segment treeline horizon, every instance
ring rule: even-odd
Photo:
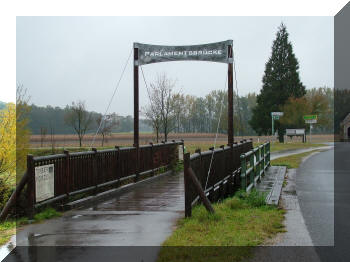
[[[31,104],[31,110],[29,114],[29,120],[28,127],[33,135],[40,135],[42,127],[46,129],[48,134],[50,134],[52,128],[54,134],[76,134],[73,128],[65,123],[64,117],[69,109],[67,105],[65,108],[57,107],[59,106],[53,107],[49,105],[45,107]],[[123,116],[117,114],[116,119],[118,123],[111,131],[112,133],[133,132],[133,117],[129,115]],[[103,114],[93,111],[86,111],[91,115],[93,120],[86,134],[95,133],[97,130],[99,125],[96,119],[100,118]],[[146,120],[140,118],[140,132],[152,132],[152,128],[148,125]]]
[[[207,95],[200,97],[189,95],[182,95],[180,99],[181,105],[175,117],[172,128],[171,133],[216,133],[221,109],[221,117],[218,132],[222,134],[227,133],[227,92],[222,90],[213,90]],[[68,107],[63,108],[56,106],[39,106],[31,104],[28,127],[32,135],[40,135],[42,128],[46,128],[48,135],[52,130],[54,134],[75,134],[73,128],[65,123],[64,116],[67,113]],[[252,110],[256,105],[257,93],[249,93],[244,96],[237,96],[234,92],[234,134],[240,136],[258,135],[249,124],[252,114]],[[133,117],[129,115],[123,116],[117,114],[117,118],[118,124],[112,129],[111,133],[126,133],[133,132]],[[140,132],[153,132],[151,123],[146,119],[140,119]],[[333,129],[329,126],[316,125],[313,131],[315,133],[323,133],[328,134],[333,133]],[[91,134],[96,132],[99,124],[94,120],[86,134]],[[95,120],[103,114],[94,111],[88,111]],[[3,109],[7,103],[0,101],[0,105]],[[315,89],[307,89],[308,93]],[[334,102],[330,101],[330,106],[333,106]],[[333,96],[327,99],[334,100]]]
[[[226,90],[214,90],[203,97],[199,97],[190,95],[176,94],[170,103],[173,103],[173,112],[168,122],[170,133],[216,133],[227,134],[228,103]],[[234,124],[234,136],[254,136],[258,135],[252,127],[250,121],[253,115],[253,109],[257,104],[257,93],[249,93],[243,96],[237,96],[237,92],[233,92]],[[306,90],[307,96],[317,93],[327,105],[328,110],[332,116],[334,102],[333,89],[328,87],[320,87]],[[333,123],[329,122],[314,125],[313,133],[318,134],[333,134]],[[302,118],[299,124],[292,125],[290,128],[307,128]],[[271,119],[268,124],[271,125]]]

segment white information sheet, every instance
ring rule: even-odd
[[[40,202],[47,199],[54,197],[54,164],[49,164],[51,165],[47,165],[36,167],[35,168],[35,184],[36,198],[36,202]]]

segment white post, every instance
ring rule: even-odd
[[[310,124],[310,143],[311,143],[312,129],[313,125],[312,127],[312,124]]]

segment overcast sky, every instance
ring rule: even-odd
[[[23,84],[30,94],[32,103],[43,106],[49,105],[63,107],[73,101],[84,100],[89,110],[104,112],[132,48],[133,42],[166,45],[185,45],[209,43],[233,39],[239,95],[244,95],[250,92],[260,92],[265,64],[270,56],[272,43],[281,21],[286,24],[296,57],[299,61],[301,80],[307,88],[326,86],[333,87],[334,50],[333,37],[333,17],[17,17],[16,64],[16,78],[18,83]],[[166,73],[169,77],[177,80],[177,89],[186,94],[204,96],[212,90],[224,88],[228,65],[219,63],[183,61],[153,64],[142,66],[147,82],[152,82],[158,73]],[[109,111],[124,115],[133,115],[133,81],[132,60],[131,58]],[[140,74],[140,106],[148,103],[146,89]]]

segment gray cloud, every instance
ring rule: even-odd
[[[301,79],[307,88],[327,85],[333,87],[334,46],[333,41],[333,17],[17,17],[17,39],[16,44],[17,80],[28,89],[33,103],[40,105],[64,106],[78,99],[85,100],[89,110],[104,112],[134,42],[168,45],[200,44],[233,39],[236,64],[239,94],[243,95],[249,92],[259,92],[265,64],[269,56],[277,28],[282,21],[286,24],[295,53],[299,61]],[[165,72],[172,78],[177,79],[178,88],[187,94],[202,96],[214,89],[223,89],[228,65],[208,62],[172,62],[147,65],[143,67],[148,82],[154,80],[157,73]],[[132,61],[130,61],[118,91],[114,99],[110,110],[122,115],[133,114],[133,86]],[[147,102],[146,89],[140,75],[140,104],[144,106]]]

